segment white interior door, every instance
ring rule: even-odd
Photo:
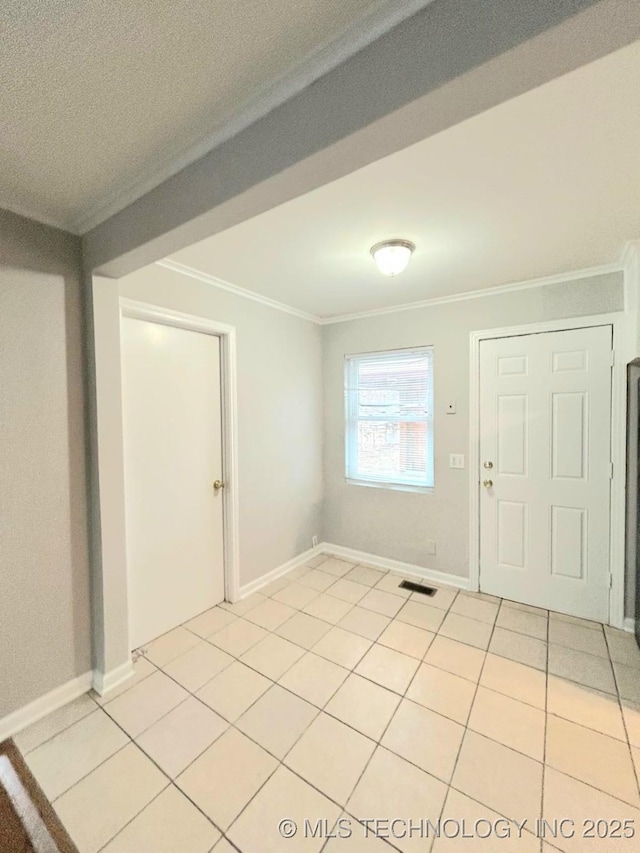
[[[609,325],[590,328],[485,340],[480,347],[480,590],[509,599],[594,620],[608,621],[609,609],[610,441],[611,401],[612,329]]]
[[[131,643],[137,648],[224,599],[223,492],[214,492],[213,481],[222,478],[220,339],[215,336],[134,318],[122,317],[121,334],[126,523]]]

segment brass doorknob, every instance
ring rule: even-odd
[[[491,461],[485,461],[484,464],[484,468],[487,469],[492,469],[493,467],[493,462]]]
[[[213,486],[215,492],[217,492],[221,489],[224,488],[225,484],[222,480],[218,479],[214,481]]]
[[[483,482],[483,486],[486,488],[491,488],[493,485],[493,481],[490,479],[485,479]]]

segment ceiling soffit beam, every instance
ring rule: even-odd
[[[313,50],[301,63],[278,78],[259,87],[246,99],[239,101],[226,121],[212,125],[206,134],[187,147],[164,158],[157,158],[139,173],[133,181],[116,183],[112,192],[91,201],[66,221],[65,226],[75,234],[85,234],[167,179],[237,134],[338,66],[350,57],[434,0],[378,0],[365,18],[353,22],[334,40]]]
[[[436,0],[277,108],[188,166],[85,235],[82,243],[86,269],[117,278],[346,174],[602,56],[640,37],[640,5],[634,0],[466,0]]]

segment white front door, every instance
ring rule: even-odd
[[[222,491],[215,493],[212,482],[222,478],[220,340],[216,336],[124,316],[121,323],[121,333],[126,524],[131,643],[135,649],[224,600],[223,509]]]
[[[609,621],[610,436],[611,404],[612,326],[597,327],[486,340],[480,344],[480,587],[483,592],[593,620]]]

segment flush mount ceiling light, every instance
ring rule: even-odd
[[[400,239],[393,239],[378,243],[371,248],[371,254],[380,272],[388,276],[394,276],[402,272],[407,266],[412,254],[415,249],[415,245],[411,241]]]

